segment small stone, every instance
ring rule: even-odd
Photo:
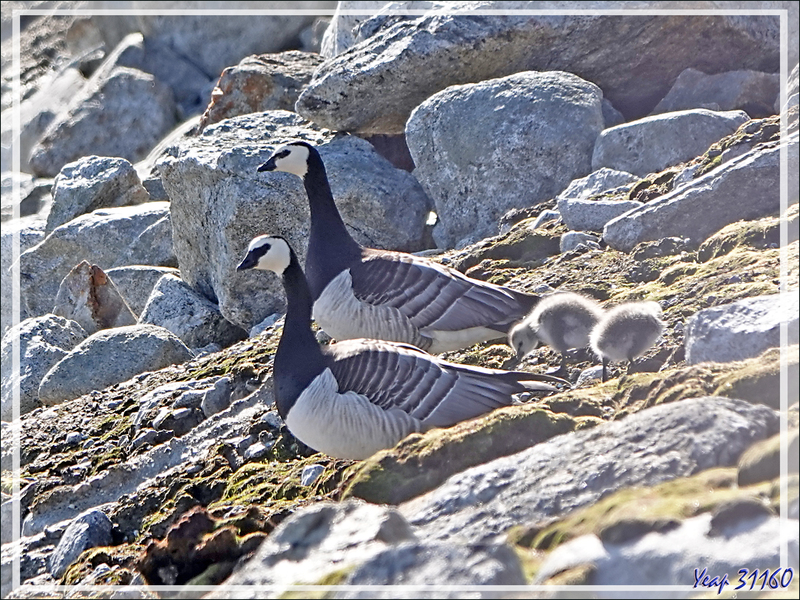
[[[60,578],[71,564],[77,559],[84,550],[95,547],[108,545],[112,543],[112,538],[111,534],[112,524],[109,518],[100,510],[93,509],[82,514],[72,521],[62,535],[55,550],[50,558],[50,573],[56,578]]]
[[[96,443],[96,439],[89,439],[84,442],[82,449],[86,449],[90,448]]]
[[[140,432],[134,439],[131,444],[133,449],[136,449],[146,444],[153,445],[156,439],[157,433],[154,429],[145,429]]]
[[[599,238],[593,234],[581,231],[570,231],[561,235],[559,247],[561,253],[569,252],[577,249],[578,245],[582,244],[588,247],[591,242],[598,247]]]
[[[159,412],[153,421],[153,427],[157,430],[162,429],[165,422],[172,412],[170,408],[163,407],[159,411]]]
[[[583,370],[580,374],[574,387],[580,387],[600,380],[602,375],[602,365],[597,365]]]
[[[713,514],[710,525],[709,536],[717,536],[724,535],[726,530],[734,528],[743,522],[762,517],[771,517],[775,514],[771,508],[756,498],[739,498],[722,504],[716,508]]]
[[[549,222],[557,221],[561,221],[561,213],[556,210],[545,210],[540,213],[532,225],[533,229],[536,229]]]
[[[555,292],[555,288],[554,288],[548,284],[543,283],[536,286],[533,290],[534,294],[542,295],[549,294]]]
[[[66,437],[66,443],[71,446],[78,444],[84,440],[85,438],[84,434],[77,432],[70,432]]]
[[[262,416],[260,420],[268,425],[272,429],[276,430],[280,429],[283,424],[283,421],[277,413],[272,411],[266,413]]]
[[[321,475],[324,470],[324,466],[317,464],[309,465],[304,468],[301,474],[301,485],[305,486],[309,486],[313,484],[316,479]]]
[[[331,336],[330,336],[322,330],[316,331],[316,337],[317,341],[321,344],[329,344],[332,340]]]
[[[245,451],[244,456],[245,460],[255,460],[260,459],[266,456],[271,449],[273,445],[268,445],[259,441],[254,443]]]
[[[230,404],[232,388],[230,377],[222,377],[215,383],[213,388],[205,391],[200,404],[200,408],[205,416],[209,417],[226,409]]]

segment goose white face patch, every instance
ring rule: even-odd
[[[289,144],[278,149],[273,155],[273,160],[275,167],[275,171],[291,173],[302,178],[306,175],[308,168],[308,163],[309,151],[306,146]]]
[[[253,268],[272,271],[281,276],[285,270],[289,265],[291,257],[289,247],[286,241],[280,238],[265,236],[259,236],[251,241],[248,250],[248,255],[260,256]]]

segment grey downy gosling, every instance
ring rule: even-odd
[[[628,361],[628,371],[634,360],[644,354],[656,341],[661,335],[664,329],[661,306],[655,302],[636,302],[621,304],[607,311],[590,334],[590,343],[593,350],[602,360],[602,382],[607,381],[607,366],[609,361]]]
[[[561,354],[561,363],[559,368],[550,374],[566,374],[566,352],[571,349],[588,347],[590,333],[603,315],[603,310],[595,300],[573,292],[558,292],[543,298],[523,321],[512,328],[509,335],[509,344],[516,352],[517,360],[520,360],[535,349],[541,341]]]
[[[313,317],[323,330],[334,339],[372,338],[411,344],[434,354],[466,347],[479,342],[506,337],[511,326],[528,314],[539,300],[538,296],[476,280],[429,260],[404,253],[364,248],[351,237],[336,207],[323,162],[316,148],[305,142],[295,142],[278,148],[257,171],[275,171],[291,173],[302,179],[310,204],[311,224],[305,269],[314,303]]]
[[[520,372],[511,372],[448,363],[409,345],[366,339],[347,340],[328,346],[319,346],[311,328],[312,296],[298,259],[286,240],[276,236],[261,236],[254,239],[237,270],[255,269],[270,270],[281,276],[287,298],[287,311],[283,330],[274,359],[275,398],[278,411],[294,436],[314,449],[338,458],[365,459],[381,449],[391,447],[412,432],[421,432],[433,427],[447,427],[512,403],[512,395],[527,391],[557,391],[546,382],[569,384],[552,376]]]

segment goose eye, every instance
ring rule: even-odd
[[[284,158],[290,155],[290,151],[289,149],[285,149],[281,151],[277,153],[276,153],[274,157],[278,159]]]

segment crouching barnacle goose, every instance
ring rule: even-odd
[[[588,347],[590,333],[603,314],[603,310],[595,300],[573,292],[558,292],[543,298],[536,306],[529,316],[512,328],[509,334],[509,344],[516,352],[516,356],[519,361],[537,347],[540,341],[561,353],[561,365],[553,374],[566,374],[566,352],[571,349]]]
[[[287,298],[287,310],[283,331],[274,357],[273,370],[277,408],[293,435],[314,449],[338,458],[365,459],[381,449],[391,447],[407,435],[434,427],[446,427],[512,403],[512,395],[527,391],[557,391],[544,381],[567,384],[564,380],[545,375],[504,371],[447,363],[409,345],[366,339],[347,340],[330,346],[319,346],[311,327],[312,299],[308,285],[295,253],[282,237],[261,236],[254,239],[237,270],[262,269],[281,274]]]
[[[602,381],[607,381],[607,365],[609,361],[628,361],[628,371],[634,360],[642,355],[653,345],[663,332],[664,326],[661,307],[657,302],[633,302],[621,304],[608,310],[592,331],[590,335],[590,343],[593,350],[602,360]]]
[[[308,143],[299,141],[280,147],[257,171],[277,171],[291,173],[302,178],[309,199],[311,219],[306,271],[314,304],[313,317],[323,330],[334,339],[372,338],[411,344],[434,354],[466,347],[479,342],[506,337],[510,327],[529,313],[539,298],[533,295],[469,278],[459,272],[426,259],[403,253],[364,248],[351,237],[336,207],[322,160],[317,150]]]

